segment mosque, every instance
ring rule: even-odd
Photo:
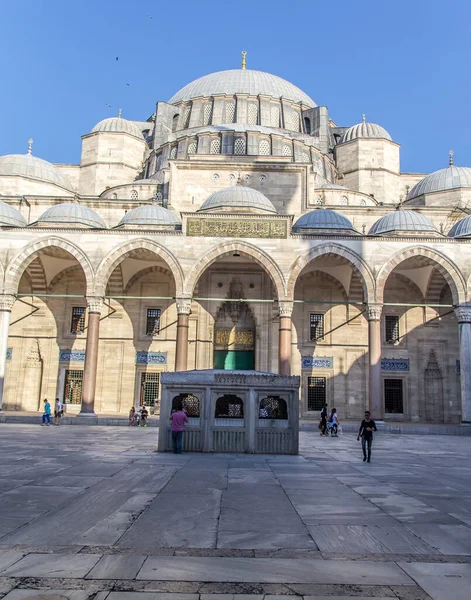
[[[428,175],[400,172],[400,146],[383,127],[364,118],[353,126],[338,126],[323,107],[295,85],[275,75],[246,68],[244,55],[242,68],[213,73],[190,82],[166,101],[159,101],[148,120],[131,120],[121,114],[101,121],[83,136],[80,164],[52,164],[34,155],[31,140],[26,154],[0,156],[0,402],[5,410],[39,411],[44,398],[63,398],[69,415],[123,414],[145,402],[158,413],[162,372],[212,369],[257,371],[300,376],[300,417],[317,419],[323,403],[336,407],[341,419],[359,419],[368,406],[377,420],[449,423],[471,422],[471,168],[454,166],[452,153],[447,167]]]

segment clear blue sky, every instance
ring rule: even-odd
[[[402,171],[429,172],[446,166],[449,148],[455,151],[455,164],[471,166],[470,116],[471,106],[471,2],[467,0],[338,0],[334,1],[238,0],[163,1],[151,0],[4,0],[0,2],[0,154],[26,152],[28,137],[34,137],[34,154],[53,162],[79,163],[81,139],[100,119],[115,115],[121,106],[125,117],[142,121],[152,114],[157,100],[167,100],[173,93],[192,80],[210,72],[239,67],[241,49],[248,52],[248,67],[277,74],[298,85],[319,104],[328,106],[331,118],[339,125],[356,124],[364,111],[369,121],[382,124],[401,145]]]

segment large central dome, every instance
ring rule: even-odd
[[[248,94],[252,96],[265,95],[276,98],[282,97],[297,103],[302,103],[311,108],[316,106],[314,101],[298,87],[279,77],[265,72],[242,69],[234,69],[209,74],[193,81],[177,92],[168,102],[172,104],[200,97],[210,97],[220,94],[232,95],[237,94]]]

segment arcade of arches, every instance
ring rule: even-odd
[[[5,272],[4,293],[0,299],[0,372],[4,410],[40,411],[43,397],[65,399],[68,413],[95,414],[127,413],[132,405],[147,404],[159,411],[160,375],[163,371],[211,368],[268,371],[301,376],[301,417],[316,418],[323,403],[336,407],[342,419],[359,419],[368,405],[376,418],[434,422],[471,421],[469,367],[471,312],[465,303],[463,277],[451,266],[424,253],[402,253],[372,272],[356,255],[325,250],[292,258],[289,269],[282,271],[247,249],[217,250],[203,260],[185,263],[185,270],[163,251],[137,244],[111,254],[98,265],[67,246],[57,243],[25,251]]]

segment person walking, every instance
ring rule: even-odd
[[[332,437],[338,437],[338,425],[339,423],[336,408],[332,408],[330,415],[327,422],[327,436],[330,431],[331,438]]]
[[[178,454],[182,454],[182,439],[184,428],[184,424],[188,422],[188,418],[186,414],[183,410],[181,403],[177,408],[177,410],[172,413],[169,418],[171,421],[171,428],[173,447],[173,453]]]
[[[57,426],[61,425],[60,424],[60,420],[63,413],[63,405],[59,398],[56,398],[55,402],[54,415],[54,424]]]
[[[325,404],[321,411],[319,427],[321,436],[325,436],[326,435],[327,425],[327,420],[328,408],[327,404]]]
[[[363,455],[363,462],[367,461],[369,463],[371,459],[371,449],[373,438],[373,431],[377,431],[376,425],[374,420],[370,419],[370,412],[365,410],[365,417],[362,421],[360,427],[357,438],[357,441],[359,441],[361,436]]]
[[[44,412],[42,416],[42,425],[50,425],[51,421],[51,406],[47,399],[44,399]]]

